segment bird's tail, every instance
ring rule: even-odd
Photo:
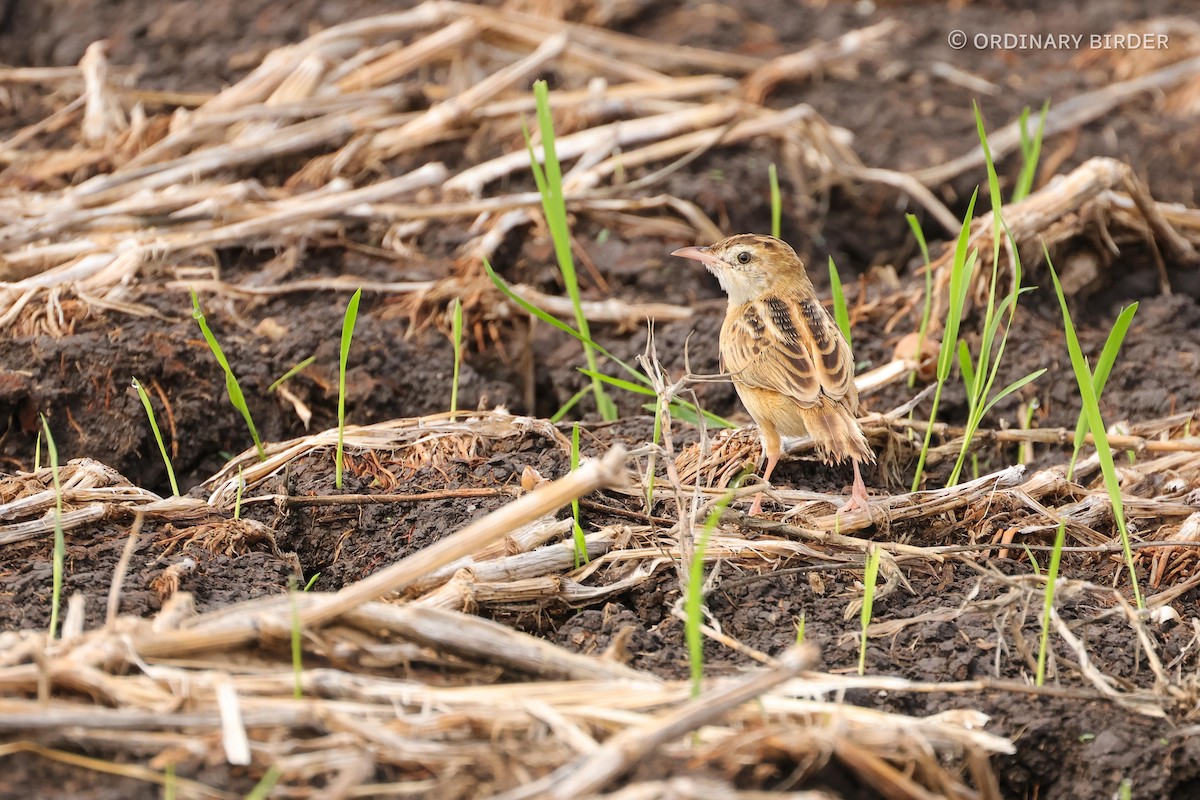
[[[874,463],[875,455],[868,442],[856,417],[841,405],[831,404],[823,407],[819,406],[800,410],[807,430],[812,437],[822,460],[828,463],[837,463],[849,458],[866,463]]]

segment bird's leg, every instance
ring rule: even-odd
[[[861,509],[865,511],[869,511],[869,497],[866,491],[865,484],[862,478],[860,469],[859,460],[853,459],[854,478],[851,499],[839,508],[837,512],[842,513],[857,509]]]
[[[764,445],[764,451],[766,455],[766,464],[763,476],[763,481],[769,483],[770,477],[782,453],[781,441],[778,435],[764,431],[763,435]],[[749,512],[750,517],[761,513],[761,504],[763,492],[759,491],[756,495]]]

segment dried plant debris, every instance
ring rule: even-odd
[[[461,247],[461,272],[480,278],[480,258],[492,255],[499,235],[536,220],[537,193],[483,194],[507,175],[529,169],[520,122],[534,110],[525,89],[531,77],[553,66],[566,80],[553,99],[566,130],[558,146],[560,158],[579,161],[565,185],[570,208],[578,213],[623,214],[651,221],[661,212],[677,217],[672,233],[712,238],[720,232],[695,205],[679,198],[653,194],[654,183],[643,179],[623,190],[621,175],[642,165],[660,166],[690,154],[753,139],[777,141],[793,175],[828,184],[846,180],[857,166],[846,131],[835,130],[805,105],[777,112],[745,98],[737,81],[713,74],[743,63],[723,53],[676,47],[510,11],[434,0],[407,11],[338,25],[268,55],[247,77],[192,109],[148,111],[125,79],[117,80],[101,46],[90,47],[80,65],[82,95],[55,127],[78,136],[70,149],[50,153],[42,143],[49,133],[35,126],[8,140],[0,186],[11,187],[0,199],[0,326],[18,330],[69,331],[71,317],[95,307],[150,314],[132,287],[222,247],[285,247],[299,238],[334,241],[347,236],[401,255],[430,224],[472,224],[473,238]],[[440,142],[466,143],[468,156],[485,140],[501,142],[506,154],[482,162],[422,163],[417,151]],[[431,104],[421,109],[403,81],[419,71],[440,81],[423,89]],[[270,186],[253,177],[268,162],[292,170]],[[461,81],[462,68],[487,76],[467,87]],[[68,298],[50,298],[55,286],[71,286]],[[854,47],[842,47],[835,57],[854,59]],[[380,291],[408,292],[417,287],[377,287]],[[384,164],[398,178],[378,179]],[[36,326],[30,317],[51,302]],[[82,309],[64,309],[64,302],[78,300]]]
[[[570,426],[500,408],[414,416],[315,432],[220,458],[183,497],[162,497],[87,457],[45,466],[0,475],[0,763],[107,776],[155,796],[242,798],[258,786],[286,797],[830,798],[848,796],[998,798],[1016,790],[1033,797],[1060,772],[1062,754],[1117,721],[1135,765],[1194,763],[1185,734],[1200,717],[1200,635],[1193,611],[1200,583],[1200,410],[1184,404],[1109,422],[1121,503],[1107,491],[1089,438],[1072,473],[1069,402],[1043,428],[989,415],[978,428],[919,418],[950,282],[951,253],[932,260],[930,343],[904,336],[921,309],[924,288],[886,264],[845,285],[862,360],[863,428],[878,456],[869,508],[841,514],[846,477],[819,464],[806,437],[791,442],[774,487],[737,480],[762,457],[756,429],[694,426],[674,403],[725,379],[659,363],[654,336],[680,341],[716,317],[702,304],[616,291],[578,304],[584,316],[623,340],[656,320],[637,363],[653,388],[649,417],[582,426],[577,469]],[[483,271],[515,246],[543,247],[548,225],[527,170],[544,145],[522,131],[536,110],[529,81],[549,75],[566,207],[574,219],[645,245],[652,260],[664,241],[717,241],[729,220],[669,179],[701,157],[753,148],[779,164],[805,213],[823,214],[830,190],[889,186],[952,236],[961,223],[947,206],[955,179],[984,164],[981,150],[912,174],[864,164],[854,136],[787,92],[821,74],[851,75],[914,34],[889,19],[774,57],[677,45],[595,27],[644,15],[648,2],[509,2],[494,6],[431,0],[411,9],[334,25],[258,57],[248,75],[216,93],[149,91],[98,42],[71,69],[0,68],[0,89],[36,95],[48,113],[0,141],[0,338],[62,343],[93,319],[177,322],[190,289],[213,295],[238,327],[270,341],[286,337],[286,317],[250,314],[294,297],[386,296],[375,318],[403,322],[374,341],[380,350],[429,327],[449,334],[448,307],[461,300],[465,344],[534,373],[510,335],[525,318]],[[1156,200],[1132,163],[1093,157],[1004,209],[1004,221],[1029,275],[1041,275],[1045,245],[1074,304],[1109,292],[1117,254],[1144,247],[1160,295],[1188,285],[1200,245],[1200,210]],[[1171,51],[1078,56],[1111,82],[1054,106],[1045,129],[1062,135],[1152,92],[1172,115],[1195,109],[1197,27],[1187,19],[1158,19],[1113,32],[1171,36]],[[23,364],[0,364],[0,386],[15,398],[13,427],[29,432],[54,394]],[[898,492],[928,432],[927,469],[943,470],[967,446],[983,465],[957,485]],[[530,276],[508,276],[513,294],[567,320],[575,306]],[[47,634],[55,540],[61,534],[63,628]],[[1122,506],[1145,606],[1133,606],[1116,515]],[[280,384],[278,398],[309,430],[315,400]],[[981,216],[966,235],[990,268],[992,217]],[[1055,534],[1065,541],[1053,604],[1043,606]],[[226,254],[271,250],[252,273],[223,269]],[[171,448],[187,447],[166,392],[157,388]],[[1021,146],[1016,122],[991,135],[996,158]],[[986,91],[996,85],[947,64],[935,76]],[[689,682],[689,634],[697,631],[704,678]],[[304,260],[326,251],[348,256],[313,275]],[[1048,644],[1044,686],[1037,681],[1043,622]],[[314,368],[310,381],[332,396],[334,382]],[[340,441],[346,487],[331,478]],[[1176,369],[1191,375],[1193,354],[1180,349]],[[767,514],[743,513],[763,489]],[[860,642],[868,670],[854,675]]]
[[[162,611],[152,620],[124,616],[55,640],[32,630],[3,633],[0,726],[22,738],[2,751],[58,760],[82,743],[120,761],[121,746],[102,736],[115,727],[153,739],[179,775],[193,772],[198,755],[184,741],[244,741],[260,770],[273,763],[287,781],[345,782],[366,792],[379,773],[441,791],[496,792],[505,797],[590,796],[649,756],[668,774],[703,765],[703,780],[726,786],[753,763],[791,763],[814,775],[837,763],[877,790],[968,792],[967,786],[996,786],[991,756],[1014,752],[1010,740],[984,731],[988,718],[967,708],[919,718],[840,702],[846,691],[1039,692],[1002,676],[1024,670],[1040,586],[1034,575],[1011,577],[994,571],[984,554],[1033,547],[1043,554],[1046,533],[1065,520],[1073,547],[1087,554],[1116,554],[1106,494],[1066,480],[1061,466],[1025,475],[1019,466],[947,489],[875,499],[869,513],[836,514],[837,497],[780,488],[772,496],[791,510],[774,520],[727,511],[707,544],[703,562],[719,577],[712,592],[807,566],[834,576],[860,569],[871,546],[887,553],[877,600],[909,594],[908,581],[926,569],[968,568],[979,583],[972,594],[926,611],[873,621],[869,641],[912,635],[930,624],[1012,619],[1000,636],[1012,648],[998,677],[919,687],[900,678],[853,678],[812,671],[815,648],[761,652],[716,627],[708,637],[765,665],[738,677],[714,678],[696,700],[686,687],[606,652],[584,655],[473,614],[556,603],[581,608],[657,584],[683,554],[689,531],[719,496],[710,478],[695,486],[682,466],[656,490],[687,510],[672,526],[626,520],[588,530],[588,563],[575,565],[568,524],[549,515],[571,497],[610,486],[595,508],[640,512],[646,486],[628,485],[638,461],[617,447],[562,479],[491,493],[495,511],[336,592],[292,591],[197,613],[187,587],[216,558],[245,558],[256,548],[278,553],[277,533],[261,522],[228,518],[235,506],[298,516],[336,506],[414,505],[487,497],[462,488],[426,494],[385,492],[321,496],[278,494],[275,477],[298,470],[328,470],[329,432],[273,445],[265,463],[248,450],[208,484],[208,500],[165,501],[146,493],[113,493],[124,481],[84,461],[65,465],[67,507],[89,501],[103,509],[96,519],[187,520],[201,504],[216,521],[159,525],[152,547],[161,568],[145,587],[158,595]],[[561,465],[569,454],[561,433],[538,420],[480,413],[464,420],[429,418],[355,428],[348,436],[350,452],[379,472],[415,476],[462,459],[479,462],[522,441],[550,442]],[[1165,449],[1129,468],[1126,510],[1148,534],[1137,550],[1158,589],[1147,601],[1154,614],[1170,608],[1179,588],[1199,582],[1193,543],[1200,502],[1180,488],[1200,484],[1195,449]],[[1162,667],[1108,675],[1075,632],[1118,609],[1119,590],[1072,578],[1061,588],[1072,617],[1054,617],[1064,648],[1054,660],[1061,691],[1109,699],[1136,714],[1162,718],[1188,704],[1194,691]],[[46,513],[45,474],[9,477],[0,535],[14,547],[13,530],[47,541],[52,530],[23,528]],[[1128,619],[1153,665],[1161,662],[1162,631],[1134,612]],[[746,455],[729,450],[736,435],[711,442],[701,476],[724,456],[739,464]],[[1184,429],[1180,418],[1128,433],[1130,447],[1139,434]],[[160,763],[126,772],[140,781],[165,781]],[[305,668],[294,677],[288,640],[295,629]],[[72,538],[102,530],[86,520],[71,527]],[[963,529],[996,530],[993,538],[962,538]],[[304,752],[323,755],[320,768],[295,760]],[[1075,480],[1086,480],[1096,466],[1084,460]],[[182,703],[187,713],[163,716],[160,709]],[[1102,571],[1118,577],[1121,565],[1114,560]],[[358,753],[352,769],[338,753]],[[241,472],[245,496],[232,495]],[[873,542],[862,531],[891,532]],[[24,698],[49,692],[49,703]]]

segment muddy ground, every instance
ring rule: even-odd
[[[905,24],[898,45],[851,74],[834,72],[799,86],[784,84],[769,99],[775,107],[805,102],[852,135],[863,162],[907,171],[937,165],[974,147],[973,91],[936,75],[943,61],[994,85],[995,92],[977,97],[991,126],[1114,80],[1104,53],[952,50],[945,43],[949,31],[1100,33],[1137,19],[1188,14],[1189,2],[971,3],[949,12],[943,3],[803,3],[632,3],[615,28],[661,41],[771,56],[889,17]],[[87,456],[114,467],[134,484],[164,494],[170,487],[129,378],[138,377],[168,414],[168,441],[183,490],[194,489],[249,444],[241,418],[225,404],[223,378],[197,332],[186,294],[149,281],[134,292],[164,318],[141,319],[95,310],[76,319],[68,336],[0,336],[0,470],[31,469],[39,412],[49,415],[62,460]],[[0,56],[8,65],[74,65],[90,41],[108,38],[112,64],[138,66],[140,87],[212,92],[244,75],[269,50],[336,22],[403,6],[399,3],[49,0],[0,6]],[[997,690],[972,693],[858,693],[847,701],[922,716],[957,707],[977,708],[992,717],[987,730],[1013,739],[1018,752],[994,762],[1004,798],[1113,797],[1126,779],[1135,798],[1200,797],[1200,738],[1175,735],[1196,714],[1194,698],[1165,719],[1151,719],[1106,700]],[[283,590],[297,577],[336,591],[509,501],[509,494],[344,509],[247,506],[246,516],[268,526],[276,537],[229,554],[193,551],[199,565],[182,583],[203,610]],[[1095,355],[1121,308],[1136,299],[1141,306],[1101,403],[1106,421],[1137,422],[1200,408],[1200,279],[1193,264],[1168,263],[1174,295],[1160,294],[1150,249],[1129,241],[1104,277],[1072,300],[1085,352]],[[291,404],[266,387],[310,354],[317,360],[287,385],[313,412],[311,431],[336,425],[337,352],[342,306],[317,292],[242,303],[206,297],[206,312],[242,382],[264,440],[279,441],[306,433]],[[801,615],[826,671],[851,671],[856,663],[857,616],[845,617],[861,576],[840,569],[789,571],[786,564],[764,574],[729,571],[708,602],[727,635],[773,654],[791,644]],[[893,267],[904,290],[920,285],[904,199],[887,190],[806,192],[785,180],[783,233],[810,265],[835,257],[852,297],[880,298],[898,290],[874,268]],[[606,285],[582,272],[586,296],[675,303],[695,308],[693,319],[658,326],[655,339],[662,364],[678,375],[687,343],[694,373],[717,373],[716,341],[725,302],[712,276],[666,255],[686,241],[623,240],[590,219],[576,230],[578,245]],[[357,424],[434,413],[448,408],[452,347],[443,329],[412,330],[399,297],[365,296],[349,362],[347,416]],[[584,653],[601,653],[620,637],[632,666],[676,679],[688,673],[682,625],[669,614],[680,593],[673,570],[663,570],[635,589],[582,609],[558,602],[481,608],[479,612]],[[1200,124],[1152,95],[1136,98],[1080,130],[1047,139],[1044,156],[1060,174],[1099,154],[1130,163],[1158,200],[1197,206]],[[991,678],[1025,681],[1032,670],[1016,639],[1037,640],[1036,608],[1016,621],[988,613],[986,603],[952,621],[918,621],[868,649],[867,672],[935,682]],[[546,326],[504,325],[504,346],[472,340],[462,374],[460,406],[505,406],[515,413],[548,417],[583,386],[578,345]],[[1044,378],[996,408],[987,425],[1016,427],[1018,404],[1037,398],[1036,427],[1072,427],[1080,411],[1057,307],[1045,273],[1035,271],[1029,282],[1042,285],[1023,302],[998,383],[1046,366]],[[745,145],[705,155],[670,178],[662,190],[693,201],[730,233],[766,228],[770,215],[765,175],[774,153]],[[402,492],[515,486],[527,465],[551,479],[568,471],[562,447],[533,432],[441,466],[383,462]],[[322,242],[302,252],[290,279],[351,273],[392,282],[446,276],[465,233],[449,230],[428,238],[424,260],[392,260]],[[960,563],[907,568],[908,586],[880,600],[875,619],[900,620],[996,597],[1005,586]],[[32,541],[0,549],[0,630],[43,627],[48,615],[49,542]],[[1128,624],[1090,593],[1061,606],[1103,674],[1147,685],[1146,665]],[[0,779],[0,796],[83,797],[158,797],[150,785],[10,758]],[[103,597],[129,528],[117,519],[68,538],[66,591]],[[135,554],[122,611],[150,615],[161,607],[151,583],[166,568],[173,531],[149,523]],[[509,278],[557,295],[562,291],[544,238],[523,234],[504,243],[496,268]],[[1193,588],[1174,603],[1184,620],[1151,629],[1160,657],[1179,675],[1194,675],[1197,658],[1191,623],[1198,595]],[[582,405],[585,453],[650,437],[641,397],[622,395],[622,422],[604,426]],[[1002,521],[962,519],[942,526],[902,525],[869,534],[924,546],[988,539]],[[854,347],[862,369],[888,362],[897,340],[916,326],[916,310],[888,329],[878,316],[857,316]],[[774,478],[782,486],[842,492],[851,474],[801,458],[783,463]],[[333,493],[330,455],[326,454],[297,460],[273,490],[297,495]],[[833,764],[806,777],[801,788],[826,788],[845,797],[875,796],[852,772]],[[222,279],[235,284],[254,277],[275,254],[237,250],[217,252]],[[746,788],[791,789],[789,764],[737,773],[728,765],[708,765]],[[1123,581],[1113,559],[1068,555],[1063,574],[1104,585]],[[698,385],[699,402],[711,412],[748,422],[728,383]],[[596,339],[624,358],[643,352],[646,331],[597,326]],[[583,509],[585,528],[629,521],[603,508],[637,509],[626,496],[601,495]],[[983,174],[973,171],[936,191],[959,215]],[[745,669],[750,661],[710,642],[705,657],[714,675]],[[992,552],[978,566],[1004,574],[1028,574],[1029,559],[1013,550],[1002,560]],[[0,137],[44,115],[39,99],[28,97],[0,127]],[[898,383],[863,400],[867,411],[888,411],[914,391]],[[981,448],[978,467],[985,473],[1016,462],[1016,446]],[[940,417],[960,425],[967,414],[962,389],[951,384]],[[378,472],[352,458],[351,492],[378,489]],[[253,779],[210,770],[191,776],[246,792]],[[1030,469],[1063,462],[1066,448],[1038,447]],[[894,475],[875,472],[866,481],[878,493],[903,491]],[[1065,688],[1087,687],[1065,662],[1053,676]],[[1010,156],[998,166],[1009,183],[1020,165]],[[950,238],[920,213],[932,241]],[[99,599],[88,606],[89,626],[104,616]],[[911,452],[896,467],[905,482],[912,473]],[[824,297],[829,281],[820,267],[812,275]],[[680,441],[696,435],[680,423]]]

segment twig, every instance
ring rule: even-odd
[[[571,800],[602,789],[614,778],[654,752],[663,745],[687,732],[716,719],[733,708],[754,698],[796,675],[817,660],[817,650],[811,644],[791,648],[780,656],[779,665],[717,688],[642,726],[628,728],[612,737],[598,749],[563,767],[546,778],[516,790],[496,796],[492,800],[522,800],[536,796],[564,800]]]
[[[1166,89],[1191,78],[1200,70],[1200,57],[1193,57],[1140,77],[1109,85],[1097,90],[1070,98],[1051,107],[1045,123],[1044,137],[1048,138],[1082,125],[1102,116],[1128,99],[1147,91]],[[967,154],[947,163],[913,173],[913,177],[926,186],[937,186],[952,180],[962,173],[981,167],[986,162],[981,145]],[[1015,120],[998,131],[988,134],[988,143],[993,160],[998,161],[1019,146],[1021,139],[1020,120]]]
[[[901,26],[894,18],[885,20],[865,28],[850,31],[829,42],[820,42],[797,52],[781,56],[760,67],[745,79],[744,90],[751,102],[762,104],[768,94],[777,84],[786,80],[797,81],[804,80],[828,63],[867,57],[879,43],[895,35]]]
[[[119,561],[115,569],[108,596],[105,621],[105,627],[111,627],[115,622],[119,609],[119,600],[124,582],[145,518],[144,512],[135,512],[135,518]]]

